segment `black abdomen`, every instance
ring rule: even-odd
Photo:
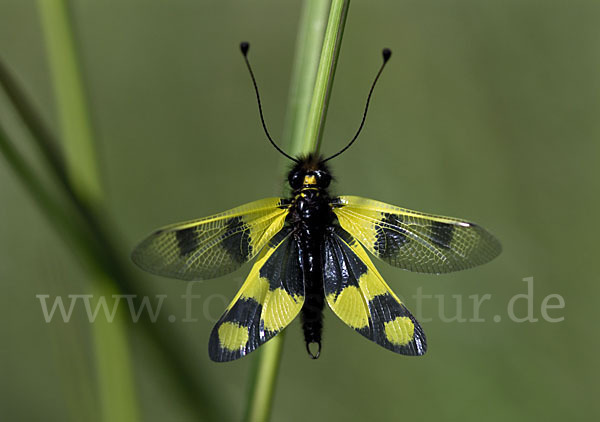
[[[306,253],[303,253],[305,288],[305,301],[301,313],[301,318],[305,341],[307,350],[313,359],[318,358],[321,350],[321,340],[323,321],[324,295],[320,246],[320,239],[303,239]]]
[[[308,191],[302,196],[298,196],[292,213],[299,247],[304,275],[305,289],[305,301],[301,313],[302,326],[308,353],[315,359],[319,357],[321,346],[321,340],[323,323],[324,293],[322,267],[322,255],[321,251],[326,227],[332,223],[333,215],[327,197],[323,192]]]

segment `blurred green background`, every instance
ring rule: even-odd
[[[333,162],[337,193],[360,195],[418,210],[472,219],[492,231],[504,245],[502,256],[481,268],[440,276],[412,274],[380,264],[382,274],[411,310],[432,321],[423,323],[430,349],[424,358],[407,358],[385,351],[354,333],[327,310],[323,355],[315,362],[306,355],[298,320],[288,328],[273,410],[273,421],[392,419],[477,421],[596,420],[599,415],[597,300],[600,289],[594,264],[600,209],[598,168],[600,124],[600,5],[598,1],[413,1],[351,2],[330,107],[322,151],[331,154],[343,146],[358,126],[368,87],[380,62],[380,48],[389,47],[395,52],[376,92],[364,132],[355,146]],[[300,7],[300,2],[262,1],[246,2],[146,1],[71,1],[72,14],[111,218],[119,229],[125,252],[150,231],[165,224],[212,214],[259,198],[278,195],[283,187],[284,169],[280,156],[263,138],[251,85],[237,47],[240,40],[252,41],[252,60],[262,92],[269,127],[277,139],[282,132]],[[0,242],[1,334],[0,415],[1,420],[93,420],[99,409],[90,328],[82,306],[76,306],[71,323],[45,323],[37,295],[64,296],[91,292],[88,276],[35,205],[4,159],[0,159]],[[227,364],[214,364],[207,357],[209,331],[251,267],[247,265],[232,275],[193,285],[195,323],[184,322],[186,283],[138,273],[155,293],[168,295],[167,301],[178,313],[173,326],[184,332],[203,383],[236,421],[243,413],[249,374],[255,355]],[[0,0],[0,56],[18,77],[51,127],[58,133],[55,105],[36,1]],[[147,339],[133,327],[129,335],[141,418],[149,421],[194,419]],[[420,287],[424,295],[443,295],[446,316],[456,314],[453,295],[461,295],[463,317],[473,318],[471,295],[492,295],[481,307],[482,322],[443,322],[438,299],[426,299],[418,312],[414,296]],[[534,277],[533,312],[539,322],[512,322],[507,315],[507,304],[514,295],[528,292],[524,277]],[[4,95],[0,97],[0,117],[29,158],[37,158]],[[566,307],[549,311],[550,317],[565,317],[563,322],[545,322],[539,308],[548,294],[561,294]],[[517,316],[527,315],[525,299],[515,304]]]

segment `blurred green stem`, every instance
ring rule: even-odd
[[[33,106],[14,76],[0,58],[0,84],[10,102],[32,136],[32,140],[44,161],[44,170],[49,170],[51,175],[40,174],[15,146],[18,142],[10,137],[0,119],[0,151],[58,235],[62,238],[75,256],[94,277],[91,281],[102,283],[111,282],[118,293],[132,296],[134,309],[141,309],[142,299],[153,295],[145,283],[138,282],[129,269],[128,255],[118,248],[121,242],[106,217],[107,213],[97,208],[101,194],[81,197],[72,182],[72,170],[67,168],[57,140]],[[230,420],[229,409],[222,406],[209,386],[210,382],[202,372],[186,340],[176,326],[160,319],[152,320],[145,314],[136,325],[152,340],[152,351],[158,353],[159,359],[169,371],[178,393],[195,413],[198,420]],[[106,367],[110,370],[99,374],[99,386],[105,419],[109,419],[114,408],[107,398],[124,399],[128,396],[119,390],[107,391],[123,368],[119,365],[127,365],[126,374],[132,369],[130,360],[114,361],[105,358],[113,355],[98,355],[98,368]],[[117,348],[125,346],[125,336],[112,337]],[[165,315],[173,314],[165,303],[162,308]],[[98,338],[102,338],[108,333],[100,333],[103,327],[98,327]],[[53,190],[52,182],[59,182],[59,191]],[[129,389],[130,385],[123,382],[122,387]],[[104,327],[112,330],[113,325]],[[130,410],[136,410],[131,403]],[[105,291],[99,294],[110,294]]]
[[[103,196],[93,136],[81,74],[76,54],[76,48],[68,13],[68,6],[65,0],[39,0],[38,5],[52,78],[61,130],[67,175],[76,195],[91,209],[99,209],[103,201]],[[96,363],[96,368],[101,408],[101,419],[107,421],[138,421],[137,400],[127,337],[126,317],[123,313],[122,308],[118,308],[116,318],[111,322],[101,318],[96,319],[92,325]],[[119,292],[117,285],[103,270],[93,272],[92,291],[96,307],[98,298],[105,298],[110,303]]]
[[[100,203],[103,195],[91,125],[85,95],[81,73],[76,53],[76,47],[70,23],[68,7],[66,0],[38,0],[39,10],[55,94],[67,169],[71,182],[79,196],[92,205]]]
[[[30,192],[32,197],[36,202],[39,208],[44,211],[46,215],[52,223],[59,227],[59,233],[68,238],[83,251],[87,251],[86,245],[87,241],[86,237],[79,229],[73,220],[73,216],[66,211],[63,206],[47,193],[47,190],[35,173],[31,171],[31,167],[22,157],[17,150],[11,143],[4,129],[0,125],[0,151],[17,176],[19,177],[25,186]]]
[[[129,263],[124,260],[127,255],[119,250],[120,240],[116,239],[114,229],[78,196],[69,179],[57,141],[34,108],[25,93],[4,63],[0,59],[0,85],[32,136],[33,143],[39,150],[44,161],[51,173],[49,177],[45,174],[38,177],[34,168],[14,146],[18,142],[10,139],[0,119],[0,151],[57,233],[70,248],[76,258],[93,274],[102,274],[113,281],[121,294],[131,295],[135,309],[140,309],[143,297],[152,296],[146,284],[138,281],[129,270]],[[144,315],[136,325],[147,334],[166,369],[170,371],[179,393],[200,420],[228,420],[227,410],[222,407],[208,388],[207,376],[201,373],[195,357],[187,347],[187,342],[174,325],[160,319],[153,321]],[[68,198],[63,197],[48,184],[59,181]],[[166,315],[173,314],[165,303],[162,309]]]
[[[291,155],[297,155],[318,152],[334,75],[349,4],[349,0],[332,0],[328,13],[325,0],[307,0],[304,5],[296,47],[296,53],[288,106],[283,145],[289,145]],[[273,397],[282,353],[285,331],[268,342],[258,351],[257,364],[252,375],[245,420],[249,422],[267,422],[270,418]],[[323,34],[323,24],[326,20],[327,25]]]

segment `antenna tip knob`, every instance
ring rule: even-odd
[[[240,49],[243,55],[246,56],[250,47],[250,44],[247,42],[241,42],[240,45]]]
[[[382,54],[384,62],[384,63],[388,61],[391,56],[392,53],[390,49],[389,48],[385,48],[382,50]]]

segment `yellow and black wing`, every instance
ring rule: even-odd
[[[198,280],[214,278],[233,271],[258,254],[271,238],[283,227],[288,207],[281,198],[268,198],[246,204],[223,213],[197,220],[171,225],[158,230],[140,243],[132,253],[132,260],[143,269],[156,274],[186,280]]]
[[[431,215],[405,209],[374,200],[353,196],[341,196],[333,206],[340,225],[354,237],[371,253],[394,266],[412,271],[426,273],[445,273],[469,268],[486,263],[500,254],[501,246],[497,239],[483,228],[470,222],[447,217]]]
[[[304,302],[304,278],[298,244],[293,237],[291,227],[286,227],[273,237],[268,246],[264,248],[243,285],[223,315],[213,329],[209,343],[209,356],[213,361],[222,362],[234,360],[246,355],[273,337],[291,322],[301,310]]]
[[[323,277],[325,294],[328,305],[339,318],[366,338],[394,352],[406,355],[420,356],[426,352],[426,338],[420,325],[385,282],[369,258],[366,252],[352,236],[340,227],[336,227],[326,234],[323,247]]]

